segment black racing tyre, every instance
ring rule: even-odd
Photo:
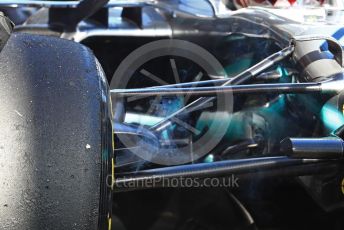
[[[111,228],[111,185],[107,181],[113,174],[113,148],[112,143],[111,104],[107,82],[100,66],[91,52],[80,44],[58,38],[13,32],[0,54],[0,203],[0,230],[102,230]]]

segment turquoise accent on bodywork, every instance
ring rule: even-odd
[[[277,70],[282,77],[288,76],[287,75],[287,71],[280,66],[279,67],[278,65]]]
[[[206,163],[210,163],[214,162],[214,155],[213,154],[209,154],[204,160],[203,162]]]
[[[280,131],[285,128],[286,121],[285,114],[285,97],[286,96],[282,95],[273,102],[263,107],[252,107],[230,114],[230,118],[226,117],[222,119],[230,119],[230,124],[228,128],[226,133],[223,138],[227,143],[234,142],[247,138],[247,135],[251,126],[252,118],[251,116],[262,116],[270,121],[267,122],[274,125],[272,132],[276,132],[276,138],[279,138],[279,134],[284,133]],[[207,116],[201,115],[197,123],[196,127],[199,131],[208,127],[214,123],[212,122],[224,122],[220,120],[214,121],[213,116]]]
[[[338,108],[337,108],[331,104],[325,104],[322,109],[320,115],[321,118],[325,126],[328,130],[328,131],[332,132],[337,129],[341,126],[344,125],[344,119],[343,112],[339,111]]]
[[[251,67],[253,61],[252,58],[253,55],[251,54],[249,54],[245,56],[247,57],[242,57],[239,59],[234,63],[226,66],[225,69],[226,72],[228,76],[232,77]]]

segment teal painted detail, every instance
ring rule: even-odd
[[[283,75],[283,77],[287,75],[287,71],[285,70],[280,66],[279,67],[278,65],[277,70],[282,77]]]
[[[248,54],[250,55],[244,55],[246,56],[242,57],[237,61],[232,64],[228,65],[225,68],[225,72],[226,70],[227,75],[231,77],[234,76],[247,69],[252,66],[252,54]]]
[[[214,162],[214,155],[213,154],[209,154],[204,160],[204,163],[210,163]]]
[[[320,114],[326,128],[330,130],[331,132],[335,130],[344,124],[344,117],[342,112],[340,111],[334,106],[330,104],[325,104],[322,109]]]

